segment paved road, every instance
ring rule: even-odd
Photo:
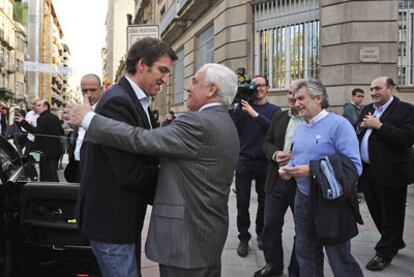
[[[352,240],[352,251],[354,256],[360,264],[365,276],[380,276],[384,277],[403,276],[414,276],[414,185],[409,187],[406,215],[406,220],[404,237],[407,247],[400,251],[393,261],[391,265],[381,272],[377,273],[366,270],[365,265],[375,254],[374,247],[375,243],[379,239],[379,235],[364,202],[361,203],[361,211],[365,224],[359,227],[360,232],[358,236]],[[229,233],[222,258],[222,277],[249,277],[265,263],[262,251],[258,250],[256,240],[252,239],[249,244],[250,250],[247,257],[242,258],[237,255],[236,250],[238,244],[236,222],[237,211],[235,194],[231,192],[229,203],[230,223]],[[288,259],[290,255],[292,247],[292,240],[294,233],[294,228],[292,215],[289,211],[285,219],[285,224],[283,234],[283,241],[285,252],[285,267],[288,263]],[[147,259],[142,252],[142,269],[143,277],[159,277],[157,264]],[[257,202],[254,197],[251,202],[250,214],[255,214],[255,210],[257,206]],[[333,276],[332,272],[325,258],[325,276]],[[143,238],[144,244],[149,220],[150,211],[147,216]],[[250,231],[254,235],[254,226],[251,226]],[[287,269],[285,269],[285,276],[287,276]],[[252,191],[253,198],[255,193]]]

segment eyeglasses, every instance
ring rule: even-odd
[[[265,84],[256,84],[257,89],[258,88],[262,88],[268,86]]]

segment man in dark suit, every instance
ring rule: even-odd
[[[75,127],[70,137],[70,142],[68,151],[69,157],[69,162],[65,170],[65,177],[68,182],[72,182],[79,183],[81,174],[80,173],[79,163],[80,161],[80,153],[81,147],[83,143],[83,139],[85,135],[85,130],[81,127]],[[100,78],[95,74],[87,74],[82,77],[80,84],[81,90],[83,95],[87,95],[89,102],[94,110],[102,95],[103,89]]]
[[[50,103],[46,100],[39,100],[36,104],[36,110],[39,115],[37,119],[37,126],[35,127],[28,123],[21,114],[16,115],[16,120],[19,124],[21,126],[29,132],[35,134],[35,141],[33,145],[33,149],[42,152],[40,159],[40,181],[60,182],[57,174],[59,158],[63,151],[60,137],[65,133],[57,116],[50,112]]]
[[[141,233],[147,205],[152,200],[158,176],[159,159],[145,154],[140,155],[85,141],[82,147],[80,164],[81,170],[81,183],[77,206],[77,218],[79,227],[84,235],[89,239],[101,270],[104,276],[140,276]],[[173,50],[165,43],[157,39],[148,37],[141,39],[131,46],[128,52],[126,60],[126,74],[102,96],[95,110],[96,113],[104,116],[147,129],[151,129],[155,124],[149,105],[151,97],[158,93],[161,86],[168,81],[170,71],[177,57]]]
[[[1,107],[0,110],[0,132],[2,136],[5,136],[5,133],[8,125],[7,118],[7,110],[3,107]]]
[[[407,185],[414,182],[413,158],[414,130],[414,105],[401,101],[393,95],[395,91],[395,84],[391,78],[384,76],[373,79],[370,89],[373,103],[363,109],[357,125],[357,132],[360,142],[361,158],[363,162],[363,173],[359,180],[371,215],[381,235],[380,239],[375,246],[376,254],[366,265],[367,270],[376,271],[384,269],[391,261],[400,249],[404,248],[403,234],[407,193]]]
[[[221,256],[228,231],[228,199],[239,150],[237,131],[233,123],[227,108],[234,97],[237,89],[237,76],[231,69],[219,64],[205,64],[197,71],[187,89],[188,95],[187,107],[191,111],[183,114],[166,127],[149,130],[133,126],[98,115],[94,115],[89,106],[68,105],[64,116],[71,124],[79,125],[84,121],[83,127],[87,129],[85,140],[112,146],[127,151],[144,154],[153,154],[161,157],[160,173],[152,211],[146,246],[147,257],[160,263],[160,277],[218,277],[221,273]]]
[[[292,138],[297,126],[303,121],[297,114],[295,107],[295,100],[289,88],[288,97],[288,104],[289,110],[278,112],[273,116],[271,124],[265,138],[263,146],[263,150],[266,156],[269,161],[265,185],[265,197],[263,239],[263,247],[266,265],[254,274],[254,277],[269,277],[278,276],[283,273],[283,257],[282,230],[284,222],[284,216],[289,206],[292,212],[294,211],[294,201],[296,189],[296,183],[295,179],[285,180],[279,177],[278,171],[279,167],[286,165],[291,156]],[[299,276],[299,268],[294,249],[293,247],[290,263],[288,268],[290,277]]]

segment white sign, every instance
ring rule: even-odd
[[[362,46],[360,49],[360,62],[367,63],[378,63],[380,60],[380,51],[379,46]]]
[[[25,71],[39,72],[44,73],[48,73],[54,75],[60,74],[64,76],[67,75],[71,74],[71,71],[69,67],[65,66],[59,66],[52,64],[37,63],[35,62],[24,61],[23,63],[23,67]]]
[[[138,40],[144,37],[151,36],[149,37],[159,38],[159,26],[157,25],[131,25],[127,26],[127,51],[128,51],[131,45]]]

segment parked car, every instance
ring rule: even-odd
[[[4,137],[0,136],[0,265],[0,276],[99,276],[99,271],[94,256],[87,240],[82,237],[77,227],[74,213],[79,184],[71,183],[54,183],[38,182],[36,168],[34,164],[34,159],[30,156],[20,156],[15,149]]]

